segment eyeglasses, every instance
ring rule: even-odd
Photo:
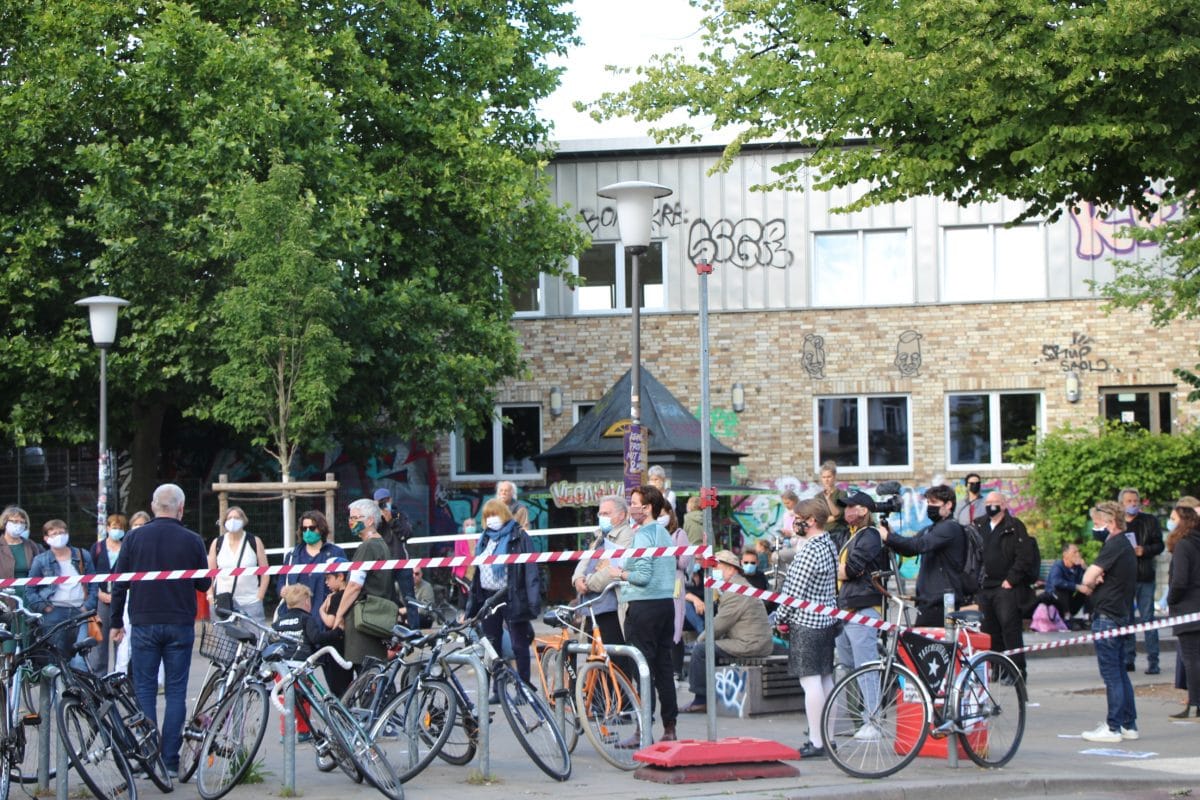
[[[302,531],[314,531],[318,529],[314,526],[308,525],[302,525],[301,528]]]
[[[745,561],[747,562],[742,562],[742,566],[744,567],[749,566],[757,566],[757,562],[755,561]]]

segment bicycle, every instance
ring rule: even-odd
[[[563,628],[560,636],[536,638],[534,644],[538,651],[537,665],[543,692],[553,707],[559,702],[563,702],[563,733],[572,752],[581,727],[598,752],[606,761],[623,770],[634,770],[639,764],[632,759],[636,748],[627,746],[631,742],[640,742],[642,726],[639,695],[631,680],[613,661],[605,648],[594,614],[594,603],[623,582],[615,582],[607,586],[596,598],[573,606],[565,605],[552,608],[544,614],[543,621],[550,626]],[[586,637],[590,647],[584,665],[576,671],[575,660],[567,651],[566,645],[578,637]],[[591,614],[591,634],[570,622],[581,609]]]
[[[322,647],[293,668],[287,667],[287,659],[295,649],[284,641],[268,646],[262,656],[282,679],[271,689],[270,702],[283,714],[287,713],[281,697],[290,686],[296,689],[295,711],[313,731],[319,755],[323,747],[330,749],[332,758],[348,757],[363,777],[390,800],[403,800],[404,794],[402,785],[384,750],[377,744],[375,731],[367,732],[350,710],[315,677],[316,664],[327,655],[344,668],[352,666],[331,646]],[[314,725],[314,716],[322,725]]]
[[[965,611],[947,613],[949,642],[933,639],[903,628],[888,633],[881,660],[863,665],[837,683],[826,702],[820,723],[829,758],[848,775],[861,778],[881,778],[901,770],[917,756],[928,737],[948,738],[950,748],[960,743],[967,756],[980,767],[997,768],[1011,761],[1019,747],[1025,724],[1027,691],[1019,670],[1007,656],[990,650],[968,654],[960,643],[960,633],[979,627],[979,612]],[[872,582],[897,609],[898,620],[912,603],[886,589],[879,579],[889,573],[875,573]],[[909,668],[898,656],[919,668]]]

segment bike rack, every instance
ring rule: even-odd
[[[652,719],[650,710],[651,696],[651,678],[648,663],[641,651],[631,645],[621,644],[605,644],[604,648],[609,655],[626,657],[632,660],[638,669],[639,698],[640,702],[639,715],[641,719],[640,748],[648,747],[652,742]],[[590,644],[579,642],[567,642],[566,647],[568,653],[587,656],[591,650]]]
[[[285,796],[295,796],[296,765],[296,755],[295,751],[297,742],[296,734],[295,703],[295,691],[293,683],[284,692],[284,708],[285,712],[282,716],[283,728],[283,776],[282,780]]]
[[[477,751],[479,755],[481,773],[485,779],[490,779],[490,712],[488,701],[490,694],[490,679],[485,666],[478,656],[468,651],[457,651],[444,656],[446,662],[470,666],[475,673],[477,684],[477,714],[478,734]]]

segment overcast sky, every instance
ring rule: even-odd
[[[602,92],[628,85],[631,79],[626,78],[620,83],[603,68],[609,64],[632,67],[647,63],[651,54],[669,51],[680,45],[685,49],[700,47],[700,12],[684,0],[574,0],[573,9],[581,21],[577,32],[584,44],[570,52],[559,89],[541,105],[543,114],[556,123],[552,138],[561,141],[579,139],[645,136],[646,125],[625,117],[601,124],[572,109],[572,103],[578,100],[588,101],[597,98]]]

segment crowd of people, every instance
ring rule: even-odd
[[[651,702],[664,742],[677,738],[677,714],[708,711],[704,649],[710,636],[719,660],[758,659],[786,649],[788,670],[802,684],[807,718],[818,721],[838,667],[850,670],[877,658],[879,630],[869,625],[838,622],[834,617],[729,591],[716,593],[713,617],[706,617],[704,580],[765,589],[879,620],[885,612],[878,576],[892,567],[892,555],[921,557],[915,583],[915,625],[941,627],[948,611],[977,607],[994,650],[1021,649],[1025,622],[1040,603],[1062,621],[1100,633],[1155,617],[1155,558],[1165,550],[1171,558],[1165,598],[1172,616],[1200,610],[1200,501],[1183,497],[1171,508],[1166,537],[1134,488],[1122,489],[1118,502],[1100,502],[1091,509],[1092,532],[1101,549],[1088,565],[1077,542],[1068,543],[1050,569],[1039,595],[1041,557],[1038,545],[1000,491],[983,492],[981,475],[966,475],[967,498],[961,506],[952,487],[933,485],[923,495],[930,524],[912,536],[893,531],[869,494],[837,488],[835,464],[821,465],[822,490],[805,500],[786,490],[780,498],[786,511],[779,541],[759,540],[741,551],[718,549],[710,562],[693,556],[581,559],[570,582],[581,601],[600,597],[593,616],[606,644],[628,644],[640,650],[650,668]],[[309,649],[334,644],[354,666],[386,655],[386,641],[356,626],[355,605],[373,599],[411,628],[429,624],[435,593],[418,569],[282,574],[273,581],[280,606],[270,615],[264,603],[272,581],[267,575],[124,583],[64,583],[26,587],[24,601],[50,624],[83,611],[95,611],[101,623],[100,645],[85,650],[91,670],[128,670],[145,715],[157,722],[159,690],[164,696],[162,725],[163,758],[168,770],[177,770],[199,595],[217,612],[229,610],[303,635]],[[72,547],[66,523],[56,518],[42,524],[40,541],[30,536],[30,516],[16,505],[5,508],[0,578],[267,566],[266,550],[242,507],[224,510],[219,534],[207,544],[183,524],[185,493],[166,483],[154,492],[149,513],[109,515],[104,538],[89,548]],[[601,498],[591,547],[603,550],[709,544],[702,511],[692,497],[681,521],[660,469],[630,494]],[[503,611],[484,620],[483,631],[499,652],[511,653],[521,679],[530,681],[533,622],[539,618],[545,590],[536,564],[485,564],[455,568],[454,576],[464,588],[463,613],[470,615],[494,592],[505,592]],[[486,556],[534,552],[526,507],[517,498],[517,486],[503,480],[477,514],[463,521],[455,555]],[[1129,674],[1135,667],[1134,636],[1096,639],[1096,658],[1106,690],[1107,719],[1083,738],[1101,743],[1139,738],[1136,705]],[[349,532],[359,540],[354,562],[405,558],[412,527],[382,488],[347,507]],[[283,557],[288,566],[347,562],[325,515],[312,509],[299,515],[297,543]],[[1177,626],[1176,685],[1188,691],[1186,704],[1174,719],[1200,719],[1200,622]],[[74,645],[93,634],[83,626],[63,633],[57,645],[84,667]],[[342,694],[354,674],[331,662],[324,666],[329,688]],[[820,725],[810,723],[802,757],[825,757]],[[1159,635],[1145,633],[1146,673],[1160,673]],[[979,575],[970,578],[971,529],[978,535]],[[879,705],[878,686],[861,687],[866,709]],[[686,682],[693,698],[679,707],[676,682]],[[1024,657],[1012,657],[1024,677]],[[696,634],[688,656],[687,630]]]

